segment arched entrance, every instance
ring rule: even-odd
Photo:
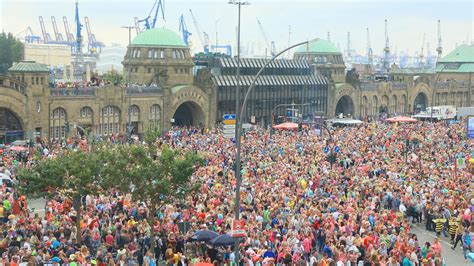
[[[345,116],[349,116],[347,115],[354,116],[355,109],[354,108],[354,104],[352,100],[349,96],[345,95],[346,96],[341,97],[337,103],[335,113],[336,116],[338,116],[342,113]]]
[[[201,127],[205,125],[205,117],[203,112],[200,106],[194,102],[188,101],[178,106],[173,116],[174,121],[172,126],[199,126]]]
[[[416,96],[413,106],[413,109],[415,113],[425,110],[428,105],[428,99],[425,93],[421,92]]]
[[[10,143],[16,140],[23,139],[24,134],[21,122],[19,117],[10,110],[9,109],[0,107],[0,144]]]

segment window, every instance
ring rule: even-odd
[[[160,58],[163,59],[165,58],[165,51],[164,50],[160,50]]]
[[[60,107],[55,109],[50,113],[50,136],[52,140],[56,140],[58,139],[65,138],[66,135],[65,132],[64,124],[67,120],[66,113],[65,109],[64,109]]]
[[[138,48],[137,50],[137,58],[140,58],[140,52],[141,52]]]
[[[158,129],[160,126],[160,117],[161,109],[159,105],[157,104],[153,104],[150,108],[150,112],[149,125],[151,128]]]
[[[154,50],[150,49],[148,51],[148,58],[151,59],[153,55],[153,51]]]
[[[158,57],[158,50],[155,49],[153,53],[154,53],[154,58],[157,59]]]
[[[147,68],[147,73],[151,73],[151,68]]]
[[[134,116],[138,115],[139,113],[139,109],[137,105],[132,105],[130,108],[130,114]]]
[[[175,74],[178,74],[178,68],[174,68],[175,72]]]
[[[104,108],[101,111],[99,119],[99,124],[97,127],[97,132],[99,135],[106,136],[119,133],[120,115],[120,109],[114,106],[108,106]]]
[[[84,107],[80,109],[80,117],[83,118],[88,118],[92,117],[92,109],[89,107]]]
[[[172,57],[173,59],[177,59],[177,52],[178,51],[174,50],[172,52]]]

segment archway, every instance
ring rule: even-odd
[[[205,117],[201,107],[196,103],[191,101],[187,101],[178,106],[173,116],[174,121],[173,124],[175,126],[199,126],[201,127],[205,125]]]
[[[428,99],[425,93],[421,92],[416,96],[413,106],[415,113],[425,110],[428,105]]]
[[[349,115],[354,116],[355,108],[354,110],[354,105],[353,101],[349,96],[345,95],[346,96],[341,97],[337,103],[335,113],[336,116],[338,116],[342,113],[344,116],[348,116]]]
[[[23,139],[24,134],[20,118],[14,113],[9,109],[0,107],[0,144],[10,143],[16,140]]]

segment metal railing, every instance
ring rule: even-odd
[[[127,93],[127,94],[131,95],[138,94],[159,94],[163,92],[163,91],[160,87],[152,86],[131,86],[126,89]]]
[[[93,96],[95,95],[94,90],[94,88],[76,88],[78,89],[72,88],[51,88],[50,91],[50,96],[57,97],[61,97],[80,96]]]
[[[361,85],[360,86],[361,90],[368,91],[378,90],[379,86],[379,83],[367,82],[363,82],[359,84]]]
[[[391,83],[392,90],[393,89],[406,89],[408,88],[408,84],[407,83],[399,82],[395,82]]]

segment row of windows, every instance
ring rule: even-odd
[[[44,77],[31,77],[31,84],[34,85],[43,85],[45,84],[45,80]],[[20,80],[18,81],[26,82],[24,76],[15,76],[15,79]]]
[[[165,51],[166,50],[160,49],[148,49],[147,52],[147,58],[150,59],[164,59],[166,58]],[[174,59],[185,59],[187,58],[186,53],[184,50],[172,50],[171,53],[171,57]],[[131,57],[135,59],[141,58],[141,49],[139,48],[135,48],[131,50]]]

